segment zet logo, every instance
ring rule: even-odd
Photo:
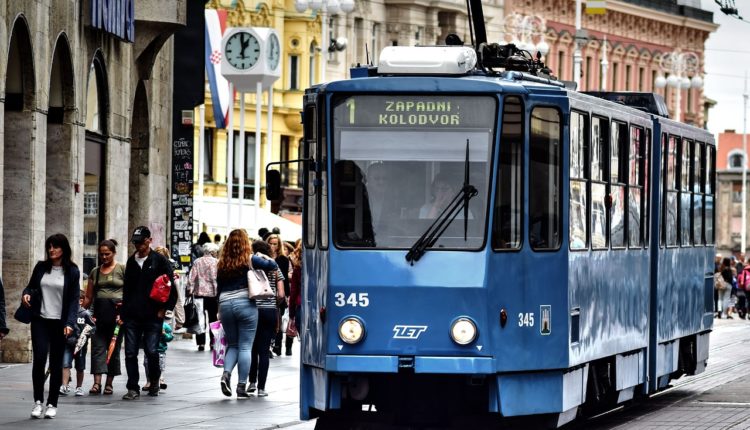
[[[406,325],[397,325],[393,327],[394,334],[393,339],[417,339],[421,334],[427,330],[428,326]]]

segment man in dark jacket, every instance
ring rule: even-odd
[[[178,298],[171,265],[165,257],[151,250],[151,233],[147,227],[141,226],[134,229],[131,240],[137,251],[130,256],[126,264],[121,317],[125,334],[125,358],[128,377],[127,385],[128,393],[123,396],[123,400],[134,400],[140,396],[138,356],[139,347],[142,342],[149,365],[150,387],[147,394],[158,397],[160,376],[159,358],[157,349],[162,330],[165,312],[174,308]],[[150,292],[155,281],[164,274],[168,276],[171,287],[169,297],[164,304],[150,298]]]

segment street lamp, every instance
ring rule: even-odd
[[[321,70],[321,82],[326,82],[326,70],[329,52],[334,51],[341,51],[346,48],[347,41],[345,37],[340,37],[329,40],[328,27],[328,14],[336,15],[342,12],[345,14],[354,10],[355,6],[355,0],[295,0],[295,9],[300,13],[305,12],[308,8],[316,12],[320,11],[322,24],[322,47],[324,59]]]
[[[675,111],[675,119],[681,122],[681,89],[700,88],[703,86],[703,80],[700,76],[700,59],[695,53],[674,51],[661,57],[659,64],[661,68],[665,73],[669,73],[669,77],[665,78],[661,75],[656,78],[654,85],[658,88],[663,88],[668,85],[676,89],[677,93],[676,99],[677,103]],[[692,75],[692,78],[687,77]]]
[[[514,12],[506,17],[504,21],[505,33],[511,37],[511,43],[520,49],[531,52],[532,55],[538,52],[545,56],[549,51],[549,46],[545,40],[546,22],[544,18],[534,15],[524,15]],[[538,42],[533,41],[538,38]]]

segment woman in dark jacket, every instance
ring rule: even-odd
[[[45,371],[49,355],[50,386],[44,418],[52,418],[56,416],[59,390],[62,380],[62,362],[66,339],[73,332],[76,325],[80,291],[79,283],[80,275],[78,267],[71,260],[72,253],[67,237],[61,234],[54,234],[45,241],[46,259],[37,263],[33,270],[29,283],[22,293],[22,303],[32,310],[31,333],[33,356],[32,378],[35,404],[31,414],[31,418],[41,418],[44,393]]]

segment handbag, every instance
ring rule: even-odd
[[[164,274],[156,279],[153,284],[150,293],[150,298],[158,302],[162,303],[166,303],[169,297],[171,289],[171,283],[168,275]]]
[[[715,290],[720,291],[726,290],[727,288],[727,283],[723,278],[723,277],[720,272],[718,272],[714,274],[714,286]]]
[[[289,320],[286,331],[286,336],[289,338],[293,338],[298,336],[298,333],[295,322],[295,317],[293,317],[289,319]]]
[[[256,270],[252,268],[252,263],[247,275],[248,287],[250,299],[266,298],[275,296],[264,270]]]
[[[185,316],[183,324],[185,327],[192,326],[198,324],[199,320],[199,316],[197,308],[194,299],[193,295],[189,295],[185,300],[184,305],[183,304]]]
[[[18,308],[14,314],[14,319],[24,324],[30,324],[33,316],[33,310],[36,304],[39,299],[39,294],[38,290],[34,289],[29,290],[30,300],[29,299],[30,306],[28,307],[24,306],[23,301],[23,292],[22,294],[22,298]]]
[[[210,329],[214,336],[212,346],[212,362],[215,367],[223,367],[227,347],[227,343],[221,321],[215,321],[210,324]]]

